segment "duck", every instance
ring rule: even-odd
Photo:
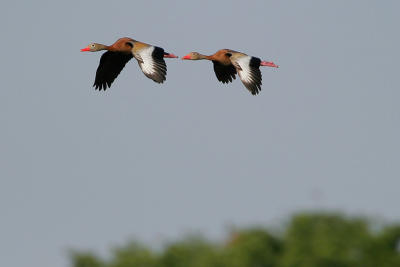
[[[133,57],[137,60],[138,64],[145,76],[157,83],[162,83],[166,80],[167,68],[164,58],[179,58],[175,54],[165,52],[163,48],[138,41],[128,37],[118,38],[118,40],[110,46],[98,43],[92,43],[81,49],[80,52],[96,52],[106,50],[102,55],[97,69],[93,86],[95,89],[100,91],[109,88],[125,66]]]
[[[223,83],[229,83],[236,79],[236,74],[238,74],[242,82],[252,95],[256,95],[261,91],[262,79],[260,68],[260,66],[265,66],[277,68],[280,67],[272,62],[264,61],[257,57],[247,55],[247,54],[229,49],[222,49],[211,55],[207,56],[196,52],[192,52],[181,58],[184,60],[209,60],[213,62],[214,71],[218,80]]]

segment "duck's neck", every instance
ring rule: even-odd
[[[204,55],[199,53],[199,55],[197,59],[200,60],[211,60],[211,56]]]
[[[112,51],[112,47],[110,46],[105,45],[97,43],[95,43],[95,50],[93,51],[100,51],[105,50]]]
[[[112,46],[104,45],[99,46],[101,47],[101,50],[116,51],[116,48]]]

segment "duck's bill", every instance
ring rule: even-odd
[[[88,47],[90,46],[86,47],[82,49],[80,49],[81,52],[90,51],[90,47]]]
[[[265,66],[279,68],[279,66],[272,62],[263,61],[259,64],[262,66]]]
[[[179,57],[171,53],[167,53],[169,54],[165,54],[164,57],[165,58],[179,58]]]

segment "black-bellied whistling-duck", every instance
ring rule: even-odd
[[[181,58],[188,60],[199,60],[204,59],[213,61],[214,71],[218,80],[223,83],[227,83],[232,82],[235,77],[236,73],[238,73],[241,80],[247,89],[254,95],[258,94],[261,89],[262,81],[262,76],[259,68],[260,66],[279,67],[272,62],[263,61],[256,57],[249,56],[243,53],[227,49],[221,49],[214,54],[209,56],[203,55],[196,52],[192,52]]]
[[[80,50],[83,52],[86,51],[94,52],[104,50],[108,50],[101,56],[99,65],[97,69],[94,84],[95,89],[104,90],[111,86],[111,85],[129,60],[133,57],[138,61],[140,67],[145,75],[149,78],[158,83],[163,83],[166,79],[167,66],[163,58],[179,58],[173,54],[167,53],[161,48],[137,41],[127,37],[118,39],[113,45],[109,46],[96,43],[92,43]]]

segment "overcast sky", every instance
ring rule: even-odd
[[[200,1],[196,4],[188,1],[61,1],[6,1],[0,3],[1,60],[0,123],[0,256],[3,266],[68,266],[67,248],[90,249],[101,253],[133,237],[157,245],[191,231],[199,231],[212,238],[222,237],[228,225],[247,226],[255,224],[277,225],[295,211],[314,209],[338,210],[351,214],[363,214],[389,221],[400,220],[400,144],[399,19],[400,2],[393,1]],[[145,77],[134,60],[130,61],[110,89],[100,93],[91,87],[101,53],[80,53],[79,49],[91,42],[110,44],[123,35],[159,46],[182,57],[192,50],[210,55],[222,47],[237,50],[280,64],[280,69],[262,67],[263,85],[259,96],[251,96],[238,79],[228,85],[218,83],[210,62],[167,59],[168,71],[167,81],[161,86]]]

